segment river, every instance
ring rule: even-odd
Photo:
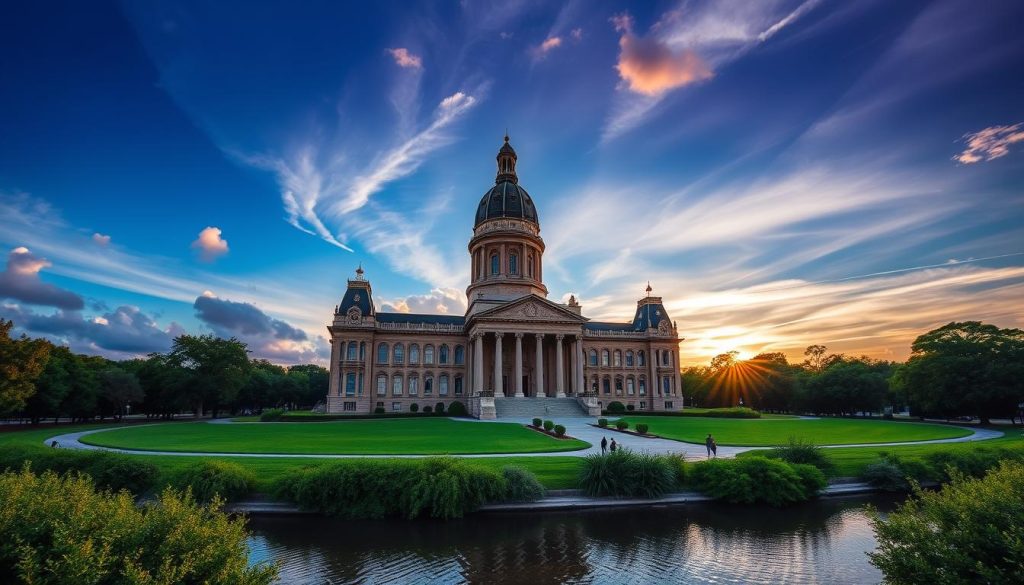
[[[783,509],[707,504],[641,509],[505,514],[479,514],[455,521],[351,521],[309,516],[250,517],[252,560],[280,562],[282,582],[309,584],[370,583],[520,583],[538,585],[553,583],[647,584],[664,583],[802,583],[857,584],[880,582],[881,574],[869,564],[865,553],[875,548],[875,539],[863,507],[870,502],[884,513],[896,504],[893,498],[877,496],[826,499]]]

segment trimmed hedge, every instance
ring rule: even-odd
[[[135,457],[110,452],[58,449],[7,445],[0,448],[0,471],[19,471],[27,462],[30,469],[38,473],[52,471],[57,473],[78,472],[91,476],[98,487],[115,491],[126,490],[137,495],[146,493],[156,486],[160,470],[154,465]]]
[[[448,407],[448,415],[454,417],[464,417],[468,415],[468,412],[465,405],[459,401],[453,401]]]
[[[608,419],[606,418],[602,418],[598,419],[597,423],[600,428],[607,428],[608,424]]]
[[[623,420],[619,420],[614,423],[616,428],[619,430],[624,430],[628,428],[629,427],[629,423]]]
[[[566,429],[564,425],[558,424],[554,426],[554,430],[555,434],[559,437],[564,437],[566,432]]]
[[[608,404],[606,408],[606,412],[610,414],[622,414],[626,412],[625,406],[621,402],[617,401],[613,401]]]
[[[183,493],[191,490],[192,495],[200,502],[205,503],[213,501],[218,497],[226,501],[237,501],[250,494],[255,483],[255,475],[251,470],[236,463],[214,460],[205,460],[193,464],[173,474],[170,481],[171,485]]]
[[[409,412],[413,413],[417,413],[419,411],[419,407],[418,403],[412,403],[409,407]]]
[[[579,486],[586,495],[594,497],[633,497],[656,498],[681,487],[685,473],[683,457],[674,455],[655,455],[647,453],[636,453],[624,448],[604,455],[595,454],[585,457],[579,480]]]
[[[507,465],[502,468],[502,475],[506,483],[505,500],[515,502],[529,502],[539,500],[546,496],[546,490],[533,473],[522,467],[514,465]]]
[[[536,428],[541,428],[543,424],[543,420],[540,418],[533,418],[532,421],[532,426]]]
[[[544,420],[543,423],[543,427],[545,431],[550,432],[554,429],[555,424],[553,421],[549,420]]]
[[[299,415],[285,414],[280,420],[284,422],[306,422],[310,423],[346,420],[385,419],[396,418],[420,418],[436,416],[446,416],[441,413],[427,411],[430,407],[428,406],[423,408],[420,412],[387,412],[382,408],[378,408],[371,414],[364,413],[356,414],[333,414]],[[455,416],[450,414],[447,416]]]
[[[456,518],[477,509],[486,502],[539,497],[535,477],[524,469],[500,472],[486,467],[472,465],[468,460],[449,457],[435,457],[419,460],[366,460],[343,462],[290,473],[275,483],[275,494],[278,498],[293,502],[305,509],[348,518],[367,518],[402,517],[411,519],[421,516],[445,519]]]
[[[264,409],[258,418],[262,422],[271,422],[280,421],[286,414],[286,410],[279,408]]]
[[[645,435],[648,433],[649,429],[649,425],[644,423],[640,423],[636,425],[636,431],[640,434]]]
[[[727,408],[710,409],[702,411],[685,410],[674,412],[666,412],[644,413],[645,416],[652,414],[658,416],[682,416],[720,418],[761,418],[762,414],[758,411],[747,407],[731,407]]]
[[[690,473],[691,482],[698,490],[712,497],[732,503],[752,504],[762,502],[774,506],[780,506],[805,501],[815,496],[827,483],[823,473],[812,465],[792,464],[764,457],[749,457],[736,459],[715,459],[694,464]]]

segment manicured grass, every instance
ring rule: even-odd
[[[309,458],[293,459],[262,457],[210,457],[151,455],[132,456],[156,465],[163,476],[167,477],[201,459],[230,461],[253,470],[257,477],[256,492],[267,492],[277,479],[294,470],[330,464],[363,461],[357,460]],[[547,489],[574,489],[582,463],[582,457],[567,456],[521,457],[481,457],[472,459],[473,464],[499,469],[507,465],[517,465],[532,471]],[[109,424],[94,424],[90,425],[52,425],[21,431],[0,433],[0,445],[14,445],[41,448],[45,439],[57,435],[84,430],[120,426]],[[182,422],[169,424],[191,425],[196,423]]]
[[[589,444],[578,440],[556,440],[514,423],[481,423],[435,418],[431,419],[406,419],[360,420],[314,424],[294,423],[210,424],[205,422],[173,423],[131,427],[82,437],[81,441],[93,445],[141,450],[237,453],[393,455],[402,454],[470,454],[550,452],[580,450]]]
[[[719,445],[746,446],[768,446],[786,443],[791,436],[823,445],[881,443],[940,439],[967,436],[971,431],[947,425],[857,419],[827,418],[813,420],[799,419],[741,419],[626,416],[625,419],[633,429],[637,423],[649,424],[649,432],[667,438],[693,443],[702,444],[708,433],[712,434]]]

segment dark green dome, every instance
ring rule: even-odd
[[[511,180],[504,180],[499,182],[482,197],[476,215],[475,227],[490,219],[506,218],[521,219],[539,224],[537,210],[530,196],[526,190]]]

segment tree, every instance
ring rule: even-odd
[[[111,367],[99,372],[101,406],[100,415],[112,415],[118,419],[124,416],[127,405],[132,402],[141,402],[145,396],[140,385],[138,378],[133,374],[116,367]]]
[[[68,348],[61,346],[52,346],[45,367],[35,383],[35,392],[27,401],[25,413],[31,420],[33,424],[37,424],[42,418],[51,416],[56,417],[60,416],[61,405],[72,388],[72,382],[68,367],[74,357]]]
[[[320,366],[311,364],[291,366],[288,370],[289,374],[296,373],[304,373],[307,377],[307,382],[306,387],[302,392],[301,396],[297,402],[303,405],[312,406],[320,402],[324,401],[329,391],[329,387],[330,375],[329,370]]]
[[[175,339],[168,357],[171,365],[184,369],[188,374],[186,393],[195,409],[196,417],[201,417],[206,406],[211,406],[215,417],[220,408],[231,405],[248,378],[250,366],[246,344],[234,338],[226,340],[209,335],[198,336],[182,335]]]
[[[44,340],[30,339],[24,335],[17,339],[12,339],[9,334],[13,328],[13,322],[8,320],[0,320],[0,416],[8,415],[22,410],[26,406],[26,401],[35,391],[34,383],[45,367],[51,345]]]
[[[149,416],[153,417],[170,418],[175,414],[184,410],[190,406],[186,392],[186,388],[190,375],[185,369],[172,362],[166,354],[152,353],[146,360],[142,360],[135,371],[144,395],[142,409]]]
[[[1024,331],[1017,329],[1002,329],[975,321],[950,323],[918,337],[912,345],[912,355],[894,381],[898,390],[905,392],[913,408],[923,414],[951,416],[966,414],[978,416],[985,425],[994,417],[1013,417],[1020,402],[1024,401]]]
[[[109,366],[110,362],[102,357],[70,354],[71,359],[67,363],[67,369],[71,383],[71,387],[61,404],[61,411],[69,415],[73,421],[84,421],[92,418],[99,413],[99,400],[100,388],[99,373]]]
[[[824,370],[825,364],[827,347],[823,345],[811,345],[806,348],[804,354],[806,358],[802,364],[805,368],[813,372],[819,373]]]
[[[790,412],[793,408],[795,389],[796,385],[794,367],[790,366],[784,352],[769,352],[760,354],[745,362],[752,370],[753,378],[751,391],[752,406],[761,410]]]
[[[1004,462],[982,479],[966,479],[959,475],[939,492],[928,492],[917,489],[914,497],[883,520],[876,512],[871,521],[879,543],[878,550],[869,554],[871,563],[883,572],[886,583],[898,584],[969,583],[1024,583],[1024,464]]]

